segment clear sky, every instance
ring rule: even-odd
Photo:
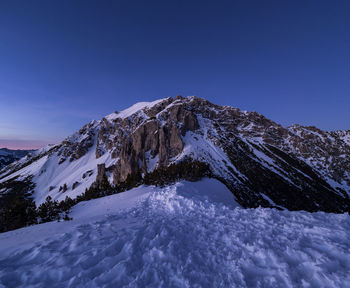
[[[59,141],[93,119],[98,119],[116,110],[121,110],[139,101],[149,101],[179,94],[184,96],[195,95],[206,98],[216,104],[229,105],[251,111],[256,111],[283,125],[299,124],[314,125],[327,130],[350,129],[350,1],[294,0],[190,1],[146,1],[142,0],[108,1],[67,1],[9,0],[0,2],[0,145],[12,148],[34,148]]]

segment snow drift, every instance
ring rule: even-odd
[[[185,181],[162,188],[142,186],[123,193],[80,203],[72,211],[73,221],[47,223],[0,234],[0,287],[346,287],[350,284],[350,216],[346,214],[335,214],[281,211],[267,208],[243,209],[235,202],[232,193],[221,183],[210,178],[194,183]]]

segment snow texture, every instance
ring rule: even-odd
[[[216,180],[205,179],[197,183],[183,182],[163,188],[142,186],[120,194],[80,203],[72,211],[74,221],[47,223],[0,234],[0,287],[350,287],[350,218],[348,214],[338,215],[334,214],[281,211],[274,209],[243,209],[239,207],[226,187]]]

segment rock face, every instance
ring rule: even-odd
[[[74,190],[75,195],[92,183],[92,179],[100,182],[105,174],[115,186],[125,181],[129,175],[143,175],[148,172],[191,158],[209,164],[212,174],[228,186],[243,207],[254,207],[258,206],[284,208],[295,210],[338,212],[350,211],[350,131],[325,132],[315,127],[296,126],[284,127],[255,112],[249,112],[226,106],[215,105],[204,99],[195,97],[179,97],[168,98],[148,103],[138,103],[126,110],[108,115],[100,121],[93,121],[58,145],[37,154],[27,160],[9,166],[5,173],[0,174],[0,182],[11,178],[11,173],[24,171],[34,162],[43,161],[42,176],[33,178],[41,188],[41,179],[52,177],[44,182],[55,188],[63,184],[54,182],[54,175],[45,172],[49,161],[56,163],[58,171],[84,167],[84,171],[75,174],[83,178],[68,177],[72,183],[66,183],[71,188],[75,180],[80,183]],[[57,198],[61,197],[54,188],[49,194]]]
[[[94,142],[95,131],[94,126],[95,122],[91,122],[83,127],[79,132],[65,139],[62,143],[62,148],[58,151],[58,156],[60,156],[60,165],[67,159],[71,162],[80,158],[85,155],[92,146],[93,146]]]
[[[167,99],[149,109],[146,109],[142,115],[136,115],[128,119],[116,118],[111,121],[103,118],[99,136],[98,143],[96,149],[96,156],[101,157],[105,151],[112,150],[112,157],[117,159],[113,169],[113,179],[115,184],[125,181],[129,174],[145,173],[155,167],[150,167],[147,163],[148,158],[158,156],[158,167],[163,167],[169,165],[169,160],[182,152],[184,144],[181,136],[185,135],[187,131],[194,131],[199,128],[196,115],[186,107],[179,105],[171,106],[168,110],[164,110],[166,104],[170,104],[171,100]],[[111,134],[120,136],[115,137],[113,141],[109,140]]]

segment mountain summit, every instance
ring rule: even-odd
[[[341,131],[327,132],[317,128],[294,125],[290,127],[284,127],[255,112],[249,112],[226,106],[215,105],[202,98],[177,96],[150,102],[138,103],[123,111],[110,114],[99,121],[92,121],[58,145],[50,146],[30,154],[0,171],[0,183],[1,199],[15,193],[13,187],[22,183],[20,193],[34,198],[37,204],[43,203],[48,195],[55,200],[63,200],[67,196],[75,198],[92,186],[107,180],[112,186],[117,187],[126,183],[138,185],[143,183],[162,184],[180,179],[193,180],[206,176],[218,179],[228,187],[239,204],[244,207],[274,207],[279,209],[336,212],[340,213],[350,211],[350,131]]]

